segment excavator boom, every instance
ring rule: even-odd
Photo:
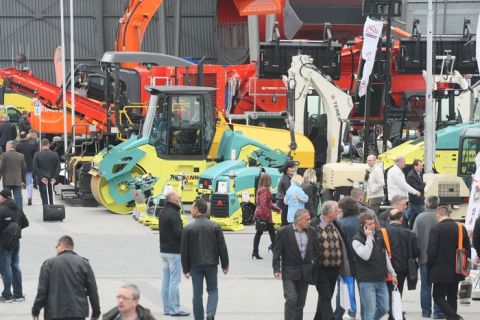
[[[149,1],[137,0],[130,0],[123,16],[119,21],[119,26],[117,34],[117,39],[115,45],[115,51],[122,52],[128,51],[132,52],[141,51],[141,46],[147,26],[160,6],[163,2],[163,0],[153,0]]]

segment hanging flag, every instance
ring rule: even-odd
[[[379,39],[382,32],[383,25],[383,21],[375,20],[370,19],[368,16],[364,25],[363,35],[362,59],[365,60],[364,66],[363,68],[362,79],[360,84],[358,93],[360,97],[365,95],[369,80],[370,75],[373,69],[377,48]]]
[[[54,54],[54,60],[55,76],[55,80],[56,84],[58,87],[62,86],[63,80],[63,73],[64,71],[62,67],[62,50],[61,46],[58,46],[55,51]]]
[[[478,69],[478,70],[480,74],[480,13],[477,22],[476,40],[476,57]]]

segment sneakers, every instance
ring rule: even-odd
[[[25,296],[20,296],[22,297],[15,297],[14,296],[13,301],[17,302],[21,302],[25,301]]]
[[[180,311],[174,314],[170,314],[170,316],[175,317],[179,317],[188,316],[191,314],[189,313],[184,311]]]
[[[7,298],[3,296],[1,296],[0,299],[0,303],[10,303],[14,301],[13,297],[9,298]]]

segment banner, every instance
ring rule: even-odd
[[[471,191],[468,207],[465,219],[465,226],[470,236],[471,236],[474,228],[475,223],[477,219],[480,215],[480,152],[475,156],[476,171],[472,178],[472,182]],[[471,259],[473,262],[477,254],[474,248],[472,247]]]
[[[477,22],[476,40],[476,56],[477,64],[479,72],[480,74],[480,13]]]
[[[53,59],[55,71],[55,82],[58,87],[62,86],[63,82],[63,73],[64,71],[62,65],[62,50],[61,46],[58,46],[55,51],[54,54],[54,59]]]
[[[364,23],[363,36],[362,59],[365,60],[364,66],[363,68],[362,79],[360,83],[358,94],[361,97],[365,95],[367,88],[370,76],[373,69],[377,48],[379,39],[382,32],[383,25],[383,21],[373,20],[367,17],[365,24]]]

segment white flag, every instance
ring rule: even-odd
[[[362,57],[365,61],[363,69],[362,78],[359,88],[358,94],[361,97],[365,95],[369,80],[370,75],[373,69],[377,48],[379,38],[382,33],[383,21],[373,20],[367,17],[366,21],[364,25],[363,34],[363,38]]]
[[[476,40],[476,57],[478,69],[478,70],[480,74],[480,13],[477,22]]]

